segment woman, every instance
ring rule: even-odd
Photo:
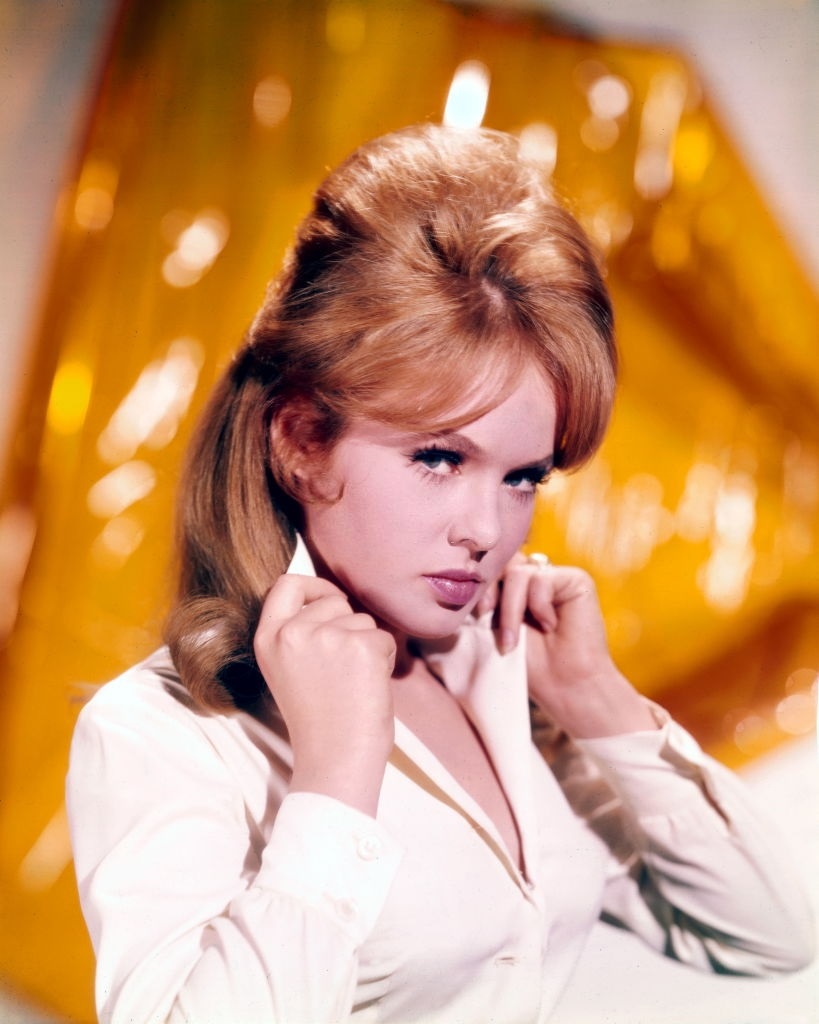
[[[578,225],[553,200],[510,136],[423,126],[366,144],[322,184],[281,274],[204,415],[182,483],[179,534],[181,582],[164,649],[99,692],[79,717],[69,777],[69,805],[81,899],[98,958],[97,1000],[101,1019],[115,1021],[385,1021],[462,1022],[545,1021],[601,912],[639,933],[657,949],[694,965],[721,971],[763,973],[797,968],[810,956],[810,928],[800,895],[734,779],[621,676],[610,659],[592,582],[580,571],[517,555],[530,525],[536,488],[553,470],[577,467],[597,449],[611,409],[615,365],[610,304],[595,260]],[[530,741],[530,699],[547,723],[541,752]]]

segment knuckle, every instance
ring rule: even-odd
[[[595,590],[595,583],[593,578],[589,572],[583,568],[575,567],[572,571],[578,584],[579,584],[586,589],[593,591]]]
[[[282,646],[286,648],[292,648],[300,645],[304,634],[304,629],[301,623],[295,617],[286,621],[279,626],[275,633],[275,640]]]

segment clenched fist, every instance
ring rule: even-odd
[[[336,798],[374,816],[384,771],[394,738],[393,709],[390,681],[396,652],[393,636],[378,627],[370,615],[354,612],[343,592],[326,580],[287,573],[277,580],[265,601],[254,641],[256,660],[286,724],[294,754],[294,771],[291,790],[317,792]]]

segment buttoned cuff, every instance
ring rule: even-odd
[[[312,793],[291,793],[282,802],[254,886],[286,894],[325,913],[359,945],[369,935],[382,909],[403,855],[403,848],[371,817],[331,797]]]
[[[668,813],[701,797],[707,781],[707,757],[692,736],[670,717],[665,710],[652,702],[646,701],[658,725],[658,729],[590,739],[578,739],[574,741],[583,752],[592,757],[606,779],[621,798],[641,817]]]

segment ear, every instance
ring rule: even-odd
[[[311,500],[329,500],[326,491],[326,470],[335,435],[333,414],[308,398],[300,396],[291,399],[273,413],[270,426],[271,468],[280,486],[299,502]]]

